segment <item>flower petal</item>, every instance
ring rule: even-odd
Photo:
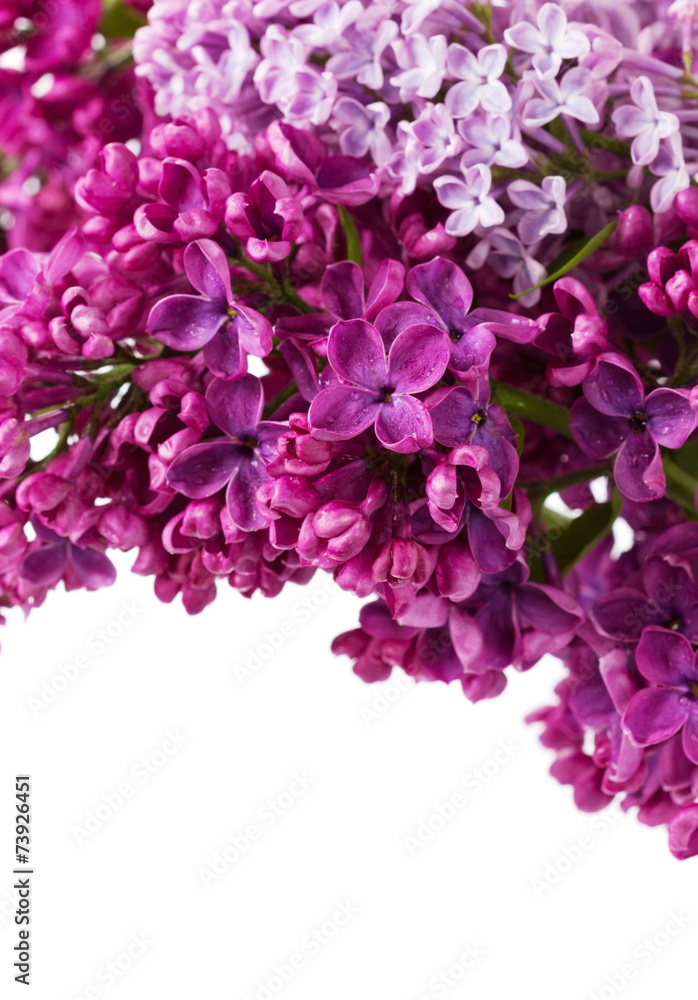
[[[662,460],[658,446],[649,433],[645,431],[644,433],[632,432],[625,440],[618,454],[614,467],[614,478],[619,489],[628,498],[639,502],[652,500],[665,496],[666,484]]]
[[[270,478],[260,458],[245,457],[237,462],[232,473],[226,493],[226,502],[228,511],[233,522],[244,531],[253,531],[264,526],[267,522],[259,511],[256,500],[256,494],[259,487]]]
[[[210,384],[205,396],[211,419],[226,435],[239,441],[256,436],[257,426],[262,414],[264,398],[262,384],[256,377],[248,374],[238,379],[226,381],[216,379]]]
[[[473,291],[471,283],[461,269],[453,262],[437,256],[430,262],[413,267],[407,278],[407,289],[410,295],[419,302],[433,309],[441,317],[448,332],[462,333],[465,329],[463,321],[472,304],[473,298]]]
[[[687,398],[677,391],[667,388],[659,388],[650,393],[646,400],[645,411],[648,417],[648,426],[652,436],[658,444],[671,448],[680,448],[694,429],[696,424],[696,414]]]
[[[594,459],[604,459],[613,454],[621,445],[629,432],[629,425],[627,419],[619,417],[609,419],[592,406],[587,400],[582,398],[575,401],[570,412],[570,428],[577,444],[584,454]]]
[[[225,253],[219,245],[210,239],[203,239],[187,246],[183,258],[187,277],[196,290],[218,304],[223,312],[228,304],[232,302],[232,294],[229,267]]]
[[[680,698],[678,692],[652,688],[648,688],[640,691],[632,697],[623,715],[622,724],[635,743],[640,746],[648,746],[662,742],[678,732],[686,719],[688,708],[680,704]]]
[[[396,396],[391,404],[381,404],[376,421],[376,435],[381,443],[388,449],[401,453],[411,453],[427,447],[433,442],[433,434],[431,420],[424,404],[410,395]]]
[[[381,403],[373,393],[347,386],[337,385],[322,390],[312,401],[308,415],[314,437],[323,440],[348,440],[363,432],[375,421]]]
[[[211,496],[227,484],[235,468],[245,455],[243,449],[227,441],[218,441],[197,444],[188,448],[178,456],[170,466],[167,473],[167,480],[170,486],[178,492],[192,499],[199,499]]]
[[[181,351],[198,350],[210,341],[225,319],[225,315],[217,304],[201,297],[181,294],[169,296],[157,302],[151,310],[146,327],[147,333],[173,349]]]
[[[383,343],[379,333],[370,323],[360,319],[340,321],[331,330],[328,343],[328,358],[332,368],[341,380],[379,393],[388,385],[387,368]]]
[[[388,360],[388,383],[393,390],[399,393],[421,392],[431,387],[440,379],[447,367],[450,356],[450,342],[444,331],[431,325],[410,326],[397,336],[390,349]]]
[[[641,411],[643,406],[643,394],[642,383],[636,373],[606,360],[600,360],[594,371],[584,382],[582,387],[585,397],[592,406],[602,413],[613,416],[631,416],[636,411]]]
[[[326,269],[322,279],[321,288],[323,304],[330,313],[341,320],[349,320],[359,318],[363,316],[365,306],[364,277],[360,267],[352,261],[341,261],[331,265]]]
[[[685,687],[686,679],[698,680],[698,673],[694,664],[691,644],[687,638],[676,632],[655,626],[645,628],[636,653],[636,661],[640,673],[651,682],[673,688]]]
[[[103,587],[110,586],[116,581],[116,569],[106,555],[94,548],[90,547],[82,548],[76,545],[71,544],[68,549],[68,558],[80,580],[88,590],[94,590]]]

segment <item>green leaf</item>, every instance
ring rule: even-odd
[[[560,405],[503,383],[491,379],[490,383],[494,399],[509,415],[517,415],[521,418],[527,419],[539,425],[548,427],[567,437],[573,438],[569,427],[569,414],[567,409]]]
[[[345,237],[347,248],[347,259],[356,263],[360,266],[362,265],[362,253],[360,239],[355,223],[344,205],[338,205],[338,212],[340,221]]]
[[[590,239],[584,243],[583,247],[579,250],[560,268],[549,275],[544,280],[522,292],[515,294],[510,294],[510,299],[519,299],[533,291],[551,283],[562,277],[581,263],[604,244],[618,224],[614,221],[610,223]]]
[[[136,31],[147,24],[147,18],[132,7],[118,0],[105,0],[102,19],[99,26],[99,31],[108,41],[116,39],[129,39],[134,37]]]
[[[614,488],[610,502],[594,504],[578,517],[571,520],[566,528],[561,528],[559,537],[551,540],[552,546],[560,572],[563,576],[571,570],[575,564],[598,545],[611,530],[614,523],[620,512],[622,499],[618,490]],[[547,521],[549,510],[544,508],[544,515]]]

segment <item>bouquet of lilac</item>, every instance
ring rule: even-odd
[[[596,811],[617,798],[647,824],[668,824],[670,850],[679,859],[698,854],[698,192],[698,7],[690,0],[633,3],[428,0],[155,0],[154,5],[43,0],[0,0],[0,221],[5,248],[0,264],[0,604],[30,610],[55,587],[96,589],[115,581],[108,549],[135,550],[134,572],[153,576],[157,597],[200,613],[225,581],[245,595],[277,595],[287,581],[306,583],[319,568],[364,600],[357,626],[333,643],[366,682],[383,681],[397,668],[422,681],[458,682],[471,702],[502,694],[509,669],[528,670],[547,653],[561,658],[567,670],[554,706],[536,712],[558,781],[572,785],[579,809]]]

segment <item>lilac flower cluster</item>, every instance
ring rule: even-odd
[[[398,668],[420,681],[458,682],[471,702],[501,695],[511,669],[526,671],[550,653],[566,664],[557,705],[535,714],[557,759],[552,774],[572,786],[580,809],[600,809],[618,795],[646,822],[667,823],[676,857],[698,855],[698,201],[693,184],[693,6],[674,3],[655,21],[654,5],[637,5],[630,24],[591,0],[577,6],[575,23],[554,3],[464,6],[431,0],[370,4],[314,0],[182,4],[157,0],[133,44],[137,72],[152,84],[153,108],[141,94],[138,141],[100,141],[60,178],[67,201],[59,233],[40,245],[23,238],[31,212],[18,201],[0,267],[0,605],[30,610],[56,587],[96,589],[114,582],[110,548],[135,553],[134,572],[153,577],[157,597],[200,613],[226,582],[244,595],[277,595],[287,582],[304,584],[320,569],[363,600],[358,625],[333,643],[366,682],[382,681]],[[631,531],[632,548],[618,556],[613,531]]]

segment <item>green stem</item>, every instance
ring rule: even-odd
[[[551,401],[497,381],[491,380],[491,387],[495,401],[504,409],[516,414],[520,417],[554,430],[571,440],[573,436],[569,428],[569,414],[566,408]]]
[[[276,412],[283,403],[299,390],[296,383],[292,381],[265,405],[263,419],[268,420],[270,416]]]
[[[612,470],[609,464],[600,464],[575,470],[551,478],[523,481],[518,482],[517,485],[526,490],[529,496],[542,495],[548,496],[568,487],[585,483],[603,476],[609,476]]]
[[[663,456],[663,464],[666,481],[666,494],[682,507],[690,520],[698,521],[695,498],[698,484],[692,476],[681,468],[664,451]]]

